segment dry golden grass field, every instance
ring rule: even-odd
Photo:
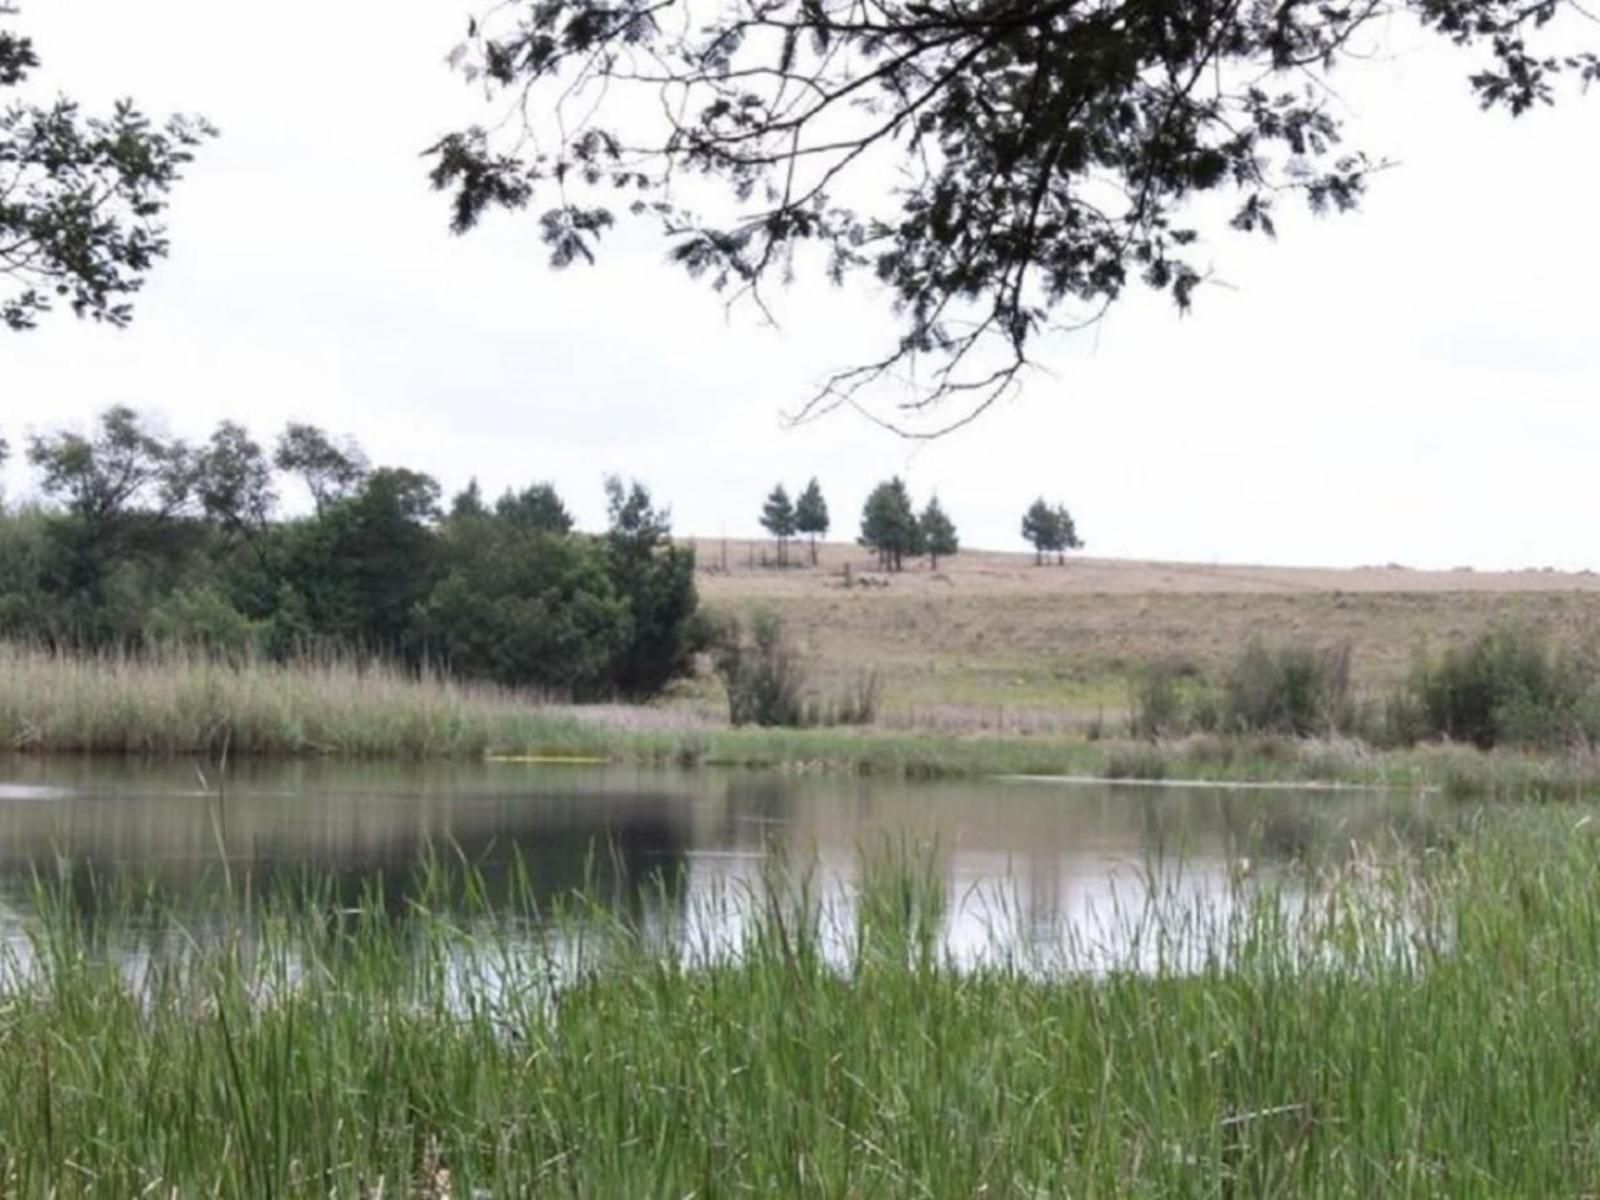
[[[883,687],[880,724],[1063,732],[1099,719],[1115,723],[1126,713],[1130,677],[1147,663],[1168,658],[1212,674],[1224,668],[1250,636],[1324,646],[1349,643],[1358,690],[1383,691],[1405,674],[1417,652],[1464,640],[1499,620],[1540,628],[1561,644],[1600,641],[1600,576],[1592,573],[1425,571],[1396,566],[1344,569],[1157,563],[1068,556],[1067,564],[1036,566],[1030,553],[963,552],[930,571],[924,559],[891,577],[878,572],[869,552],[840,542],[821,546],[815,568],[804,545],[790,547],[791,567],[776,568],[772,543],[697,540],[700,594],[712,610],[746,613],[762,605],[782,615],[801,647],[815,687],[822,692],[844,687],[860,671],[876,671]]]

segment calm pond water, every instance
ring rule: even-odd
[[[864,854],[908,848],[925,857],[946,885],[944,944],[961,961],[1018,950],[1045,954],[1069,942],[1117,962],[1152,905],[1195,908],[1222,919],[1242,879],[1295,892],[1377,849],[1422,848],[1450,839],[1466,815],[1442,798],[1372,792],[1164,787],[993,780],[934,783],[762,773],[594,768],[497,763],[413,766],[306,763],[233,767],[223,795],[190,764],[151,766],[75,761],[12,761],[0,765],[0,921],[15,938],[33,905],[36,878],[70,865],[73,901],[91,916],[109,887],[156,888],[182,921],[206,925],[225,876],[262,894],[316,880],[345,906],[379,895],[392,912],[404,913],[429,855],[464,859],[493,890],[523,870],[537,898],[552,901],[583,886],[643,922],[677,926],[695,939],[736,940],[737,899],[775,853],[812,870],[815,887],[846,925]]]

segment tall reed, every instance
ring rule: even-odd
[[[1600,1171],[1600,843],[1572,814],[1546,809],[1500,819],[1449,856],[1394,863],[1361,859],[1299,900],[1292,890],[1233,891],[1226,909],[1151,909],[1139,942],[1079,973],[1070,944],[1052,972],[1004,955],[972,970],[955,968],[935,937],[951,897],[915,866],[867,870],[844,937],[829,935],[830,905],[794,873],[774,875],[740,902],[744,920],[732,950],[671,924],[541,922],[514,898],[464,920],[431,905],[334,911],[314,887],[298,904],[238,900],[230,923],[170,954],[176,931],[129,900],[138,953],[118,960],[104,953],[105,930],[48,901],[0,1002],[0,1184],[13,1195],[417,1196],[1582,1195]]]
[[[491,687],[466,685],[354,658],[326,657],[281,664],[265,660],[228,663],[201,652],[176,649],[142,654],[72,654],[0,643],[0,748],[30,752],[146,754],[323,755],[413,757],[481,756],[492,748],[561,745],[598,740],[574,720],[543,712],[531,697]]]

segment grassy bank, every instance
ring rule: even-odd
[[[318,901],[234,909],[236,935],[212,933],[179,961],[153,954],[140,991],[101,953],[104,933],[59,900],[32,928],[38,968],[0,995],[0,1177],[7,1195],[501,1196],[1581,1195],[1600,1174],[1600,847],[1574,812],[1516,813],[1444,857],[1344,873],[1308,908],[1281,894],[1257,894],[1215,925],[1179,912],[1155,923],[1123,957],[1148,969],[1042,975],[1015,961],[959,972],[939,952],[940,889],[914,866],[867,873],[844,952],[824,953],[819,902],[797,903],[787,880],[754,895],[739,954],[710,962],[668,928],[640,935],[616,920],[591,933],[576,967],[570,942],[526,942],[515,904],[468,919],[369,911],[334,919]],[[127,900],[152,946],[182,942]]]
[[[989,735],[867,728],[789,730],[731,729],[677,718],[670,710],[555,706],[518,693],[409,676],[384,667],[339,660],[286,666],[264,662],[234,668],[198,657],[73,657],[0,645],[0,744],[16,753],[202,757],[481,758],[487,756],[600,759],[625,763],[729,766],[935,778],[986,775],[1078,775],[1149,781],[1184,779],[1224,782],[1329,782],[1411,789],[1436,788],[1464,796],[1563,797],[1600,789],[1600,756],[1580,753],[1528,754],[1508,749],[1485,753],[1455,745],[1377,752],[1354,741],[1206,735],[1163,741]]]
[[[478,757],[495,750],[583,751],[599,748],[600,739],[582,724],[541,707],[522,695],[490,687],[458,685],[441,679],[418,679],[385,666],[340,659],[284,665],[262,661],[234,667],[203,656],[173,652],[156,656],[78,656],[0,644],[0,744],[24,753],[241,756]]]

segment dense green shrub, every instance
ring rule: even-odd
[[[243,615],[215,588],[208,586],[175,590],[153,607],[145,624],[145,635],[152,644],[165,647],[182,647],[202,650],[235,661],[242,661],[257,649],[260,631],[256,623]]]
[[[1356,722],[1350,684],[1350,650],[1347,645],[1325,648],[1291,645],[1271,646],[1253,637],[1228,671],[1224,684],[1223,724],[1235,732],[1281,733],[1301,737],[1347,730]]]
[[[1271,645],[1253,638],[1228,668],[1219,686],[1206,681],[1192,665],[1174,660],[1153,663],[1136,676],[1130,698],[1130,729],[1134,737],[1155,739],[1201,732],[1281,734],[1299,737],[1354,732],[1360,723],[1360,710],[1353,700],[1350,681],[1350,652],[1347,646],[1324,648],[1295,645]]]
[[[377,656],[396,666],[585,698],[652,696],[689,669],[700,644],[693,551],[672,543],[668,515],[641,485],[607,481],[610,525],[601,537],[575,533],[559,497],[547,483],[508,493],[491,511],[473,484],[444,512],[437,482],[405,468],[370,467],[358,448],[309,426],[290,426],[271,459],[237,427],[224,425],[201,450],[154,435],[131,409],[106,413],[92,438],[67,432],[31,437],[28,453],[48,502],[0,515],[0,637],[60,649],[135,652],[178,644],[235,658],[249,652],[280,661],[311,655]],[[298,476],[316,503],[310,516],[273,520],[274,478]]]
[[[1149,665],[1135,674],[1130,691],[1130,733],[1137,738],[1154,739],[1186,733],[1194,726],[1191,699],[1184,694],[1183,682],[1196,676],[1191,665],[1171,659],[1163,659]]]
[[[1409,684],[1409,702],[1417,718],[1414,727],[1427,737],[1467,742],[1485,749],[1504,743],[1545,747],[1593,742],[1598,731],[1595,692],[1596,675],[1593,664],[1580,657],[1560,657],[1535,631],[1507,625],[1489,630],[1466,645],[1447,649],[1437,661],[1420,657]]]
[[[717,633],[714,649],[715,666],[727,692],[730,720],[733,725],[799,726],[805,723],[806,711],[803,696],[805,677],[799,658],[779,615],[761,610],[752,617],[748,634],[737,616],[726,617]]]

